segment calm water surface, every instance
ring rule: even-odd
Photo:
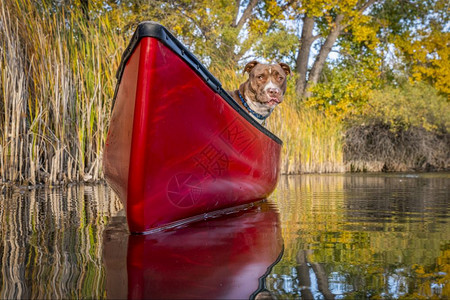
[[[6,192],[0,195],[1,241],[0,299],[27,298],[147,298],[168,299],[172,298],[279,299],[340,299],[380,298],[385,299],[450,298],[450,173],[432,174],[309,175],[282,177],[276,191],[267,201],[237,213],[188,225],[172,230],[144,236],[130,236],[127,232],[121,204],[107,186],[77,186],[56,190],[39,190]]]

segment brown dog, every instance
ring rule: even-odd
[[[248,80],[241,84],[238,90],[230,92],[230,94],[238,104],[239,104],[258,122],[262,124],[271,113],[277,105],[283,101],[283,97],[286,90],[287,80],[287,76],[291,74],[291,71],[288,65],[283,63],[275,64],[264,64],[257,61],[250,61],[244,68],[243,73],[248,72],[249,76]]]

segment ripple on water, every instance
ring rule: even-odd
[[[202,291],[220,291],[222,296],[236,296],[239,286],[252,287],[240,292],[248,297],[257,294],[282,298],[391,298],[450,298],[448,285],[450,281],[450,173],[435,173],[431,174],[357,174],[309,175],[282,177],[276,191],[265,204],[246,211],[215,219],[203,221],[162,232],[157,235],[136,238],[129,236],[120,202],[106,186],[75,186],[62,189],[41,189],[0,194],[1,272],[0,299],[27,298],[103,298],[115,295],[126,297],[137,290],[128,284],[133,280],[127,270],[139,271],[139,263],[151,276],[142,282],[157,294],[170,291],[179,292],[174,287],[183,286],[180,296],[200,295]],[[139,254],[140,248],[146,255],[137,260],[129,260],[129,253]],[[164,290],[164,285],[172,288]]]

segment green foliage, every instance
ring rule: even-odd
[[[376,58],[369,56],[358,63],[354,63],[349,59],[338,62],[335,66],[331,66],[325,69],[321,79],[319,83],[312,87],[312,96],[305,101],[305,105],[309,107],[313,107],[322,111],[328,115],[336,117],[343,120],[350,118],[354,115],[359,113],[370,98],[372,92],[381,86],[380,72],[376,67]]]
[[[390,60],[395,62],[394,67],[412,82],[427,82],[437,89],[440,93],[448,97],[450,93],[450,34],[449,30],[450,14],[450,2],[443,0],[411,1],[404,1],[400,6],[397,0],[385,0],[374,6],[370,14],[379,20],[380,28],[377,34],[383,44],[380,48],[386,53],[390,53],[389,46],[392,51]]]
[[[127,28],[135,28],[138,23],[145,20],[151,20],[159,22],[170,30],[206,64],[211,66],[216,65],[227,64],[231,61],[236,65],[268,29],[269,25],[268,21],[264,19],[267,13],[266,9],[268,1],[247,1],[242,4],[250,7],[249,14],[240,14],[240,1],[218,1],[196,0],[168,1],[157,0],[153,1],[139,1],[133,5],[127,4],[128,1],[118,3],[118,9],[122,10],[127,18]],[[137,5],[138,9],[129,9]]]
[[[393,128],[400,128],[405,129],[411,127],[422,127],[429,131],[450,132],[450,102],[443,96],[439,95],[436,89],[431,86],[424,83],[418,83],[414,84],[406,83],[398,87],[388,86],[383,89],[378,91],[374,91],[368,103],[362,112],[364,118],[367,122],[388,124]]]
[[[292,63],[295,59],[295,47],[298,42],[298,37],[294,33],[284,30],[280,31],[268,33],[255,47],[255,51],[261,56],[270,61]]]
[[[325,64],[324,69],[317,84],[310,87],[311,96],[305,100],[305,105],[324,111],[327,115],[332,115],[342,120],[349,119],[353,114],[358,114],[360,110],[370,98],[371,93],[382,86],[383,82],[382,76],[383,72],[381,67],[382,59],[378,53],[364,42],[359,42],[342,39],[338,42],[340,49],[340,57],[332,62]]]

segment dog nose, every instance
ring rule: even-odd
[[[268,91],[269,94],[272,95],[276,95],[280,93],[280,89],[276,88],[269,88]]]

